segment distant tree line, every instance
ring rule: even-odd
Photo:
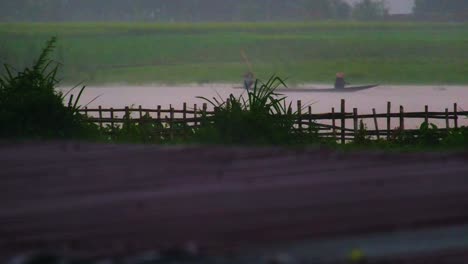
[[[104,1],[84,0],[0,0],[0,21],[156,21],[169,22],[234,21],[298,21],[324,19],[349,19],[353,17],[360,19],[376,19],[384,15],[385,11],[382,0],[364,0],[353,7],[344,0],[221,0],[108,0]]]
[[[388,15],[388,9],[386,8],[385,1],[383,0],[377,1],[367,0],[363,0],[354,5],[353,12],[352,14],[355,19],[362,20],[377,20],[382,18]]]
[[[452,20],[461,20],[468,21],[468,0],[416,0],[415,5],[413,11],[415,16],[421,18],[433,19]]]
[[[56,0],[0,0],[0,21],[141,21],[184,22],[223,21],[229,22],[234,21],[303,21],[323,19],[338,19],[376,20],[386,17],[388,13],[384,0],[361,0],[352,6],[344,0],[206,0]],[[422,18],[461,19],[468,20],[468,0],[415,0],[414,16]]]

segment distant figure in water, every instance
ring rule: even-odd
[[[247,91],[251,91],[250,90],[255,81],[254,80],[254,74],[250,71],[248,71],[244,76],[244,87]]]
[[[346,82],[344,78],[345,76],[346,75],[342,72],[338,72],[336,75],[335,85],[335,89],[344,89],[345,87],[345,85],[350,84]]]

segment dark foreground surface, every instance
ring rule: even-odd
[[[276,253],[287,254],[299,263],[333,262],[346,260],[352,250],[358,248],[373,261],[388,259],[395,261],[390,263],[468,263],[468,153],[436,154],[342,153],[326,150],[289,150],[276,148],[170,147],[49,142],[45,143],[0,143],[0,255],[2,260],[21,253],[33,250],[46,250],[83,257],[130,256],[151,250],[160,250],[182,245],[210,255],[238,256],[230,262],[256,262]]]

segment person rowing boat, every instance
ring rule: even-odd
[[[243,88],[248,92],[250,92],[250,90],[254,84],[255,82],[255,76],[254,76],[252,64],[250,62],[244,50],[242,48],[240,52],[245,63],[248,67],[248,71],[244,74]]]
[[[334,88],[337,89],[344,89],[346,85],[350,84],[351,83],[347,83],[344,78],[345,76],[346,75],[342,72],[338,72],[337,74],[336,72],[336,78]]]
[[[244,88],[249,92],[253,85],[255,81],[255,80],[253,72],[249,71],[245,74],[244,75]]]

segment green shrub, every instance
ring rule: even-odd
[[[148,114],[144,114],[139,123],[132,122],[129,116],[126,115],[123,117],[128,119],[128,121],[124,122],[122,126],[116,126],[115,124],[113,128],[111,125],[106,126],[103,130],[104,133],[110,135],[109,138],[110,141],[123,143],[151,143],[156,144],[163,143],[168,140],[166,134],[167,128],[161,122],[157,122],[152,119]]]
[[[361,121],[360,119],[359,128],[356,135],[355,136],[354,143],[357,144],[364,145],[368,145],[372,144],[372,142],[367,132],[367,127],[364,123],[362,119]]]
[[[59,65],[50,60],[49,56],[55,47],[56,38],[51,38],[32,67],[28,67],[21,71],[15,73],[11,66],[4,65],[6,74],[0,77],[0,137],[5,138],[60,138],[93,137],[98,135],[97,127],[84,121],[82,116],[78,112],[79,107],[78,102],[85,87],[82,87],[74,103],[72,95],[66,107],[64,104],[64,96],[61,92],[57,92],[55,89],[59,82],[56,77]]]
[[[446,147],[458,148],[467,149],[468,147],[468,127],[461,127],[463,128],[454,129],[450,130],[446,136],[442,139],[441,144]]]
[[[438,129],[436,125],[431,123],[423,122],[420,126],[418,134],[417,143],[421,145],[428,145],[432,146],[439,145],[441,141],[441,140],[444,136]]]
[[[296,144],[316,142],[318,138],[315,129],[312,133],[302,132],[298,133],[294,126],[297,119],[297,112],[291,112],[291,103],[288,105],[285,100],[287,98],[275,92],[276,88],[281,85],[286,86],[283,80],[277,76],[273,76],[265,83],[256,80],[252,91],[247,93],[247,99],[242,95],[238,97],[230,95],[228,100],[218,99],[214,98],[211,100],[204,97],[199,97],[210,103],[215,109],[215,113],[213,117],[207,118],[195,132],[194,138],[196,142],[219,144],[235,144],[246,145],[253,144],[257,145],[276,144]]]

